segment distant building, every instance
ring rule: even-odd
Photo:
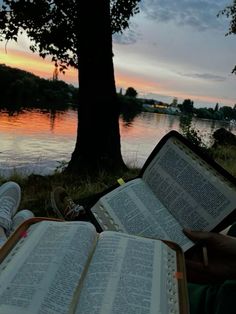
[[[162,101],[156,101],[154,104],[154,108],[163,109],[167,109],[169,106],[169,104],[161,102]]]
[[[154,112],[155,111],[154,106],[155,105],[149,104],[143,104],[142,107],[147,111]]]
[[[176,106],[171,104],[164,103],[161,101],[156,101],[152,104],[143,103],[143,107],[146,111],[153,112],[161,113],[172,114],[176,114],[180,113],[180,109]]]

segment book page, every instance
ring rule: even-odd
[[[184,235],[182,231],[183,227],[179,223],[169,212],[165,206],[159,201],[145,182],[141,179],[135,179],[119,187],[102,197],[100,200],[92,210],[96,218],[103,228],[107,226],[114,229],[132,234],[158,238],[166,240],[170,240],[179,244],[182,248],[185,251],[193,245],[193,242]]]
[[[195,230],[203,230],[210,231],[217,225],[236,208],[236,188],[212,168],[205,162],[178,140],[173,138],[168,140],[155,157],[144,172],[143,179],[149,186],[157,197],[166,207],[169,211],[180,223],[183,227]]]
[[[177,270],[176,261],[176,252],[171,249],[161,241],[133,236],[116,232],[105,232],[101,233],[85,279],[83,284],[76,311],[76,314],[111,314],[119,314],[123,313],[128,314],[140,313],[144,314],[171,313],[179,313],[178,294],[178,285],[177,280],[174,275]]]
[[[26,238],[21,240],[11,252],[6,263],[4,259],[0,269],[0,314],[10,314],[14,313],[21,314],[51,314],[59,313],[63,314],[67,312],[74,292],[77,286],[86,263],[95,242],[96,236],[95,228],[89,223],[79,222],[65,222],[43,221],[32,226],[33,230]]]

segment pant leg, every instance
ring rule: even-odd
[[[232,225],[229,230],[227,234],[228,235],[234,237],[236,237],[236,223],[232,224]]]

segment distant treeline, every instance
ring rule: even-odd
[[[72,105],[78,106],[78,91],[79,89],[67,84],[63,81],[57,80],[49,80],[41,78],[31,73],[15,68],[10,67],[0,63],[0,80],[1,84],[0,103],[0,108],[6,107],[9,109],[19,107],[42,107],[46,106],[55,109]],[[126,95],[118,94],[118,100],[121,114],[128,120],[130,119],[142,110],[142,103],[136,98],[137,92],[132,88],[128,88],[125,94]]]
[[[0,64],[0,108],[15,109],[26,107],[47,107],[53,109],[65,109],[71,106],[78,106],[78,93],[79,89],[60,80],[49,80],[41,78],[31,73],[15,68]],[[199,118],[202,118],[218,120],[236,120],[236,104],[234,107],[224,106],[220,107],[217,103],[214,108],[195,108],[193,100],[185,99],[182,104],[179,104],[177,98],[174,98],[171,104],[174,108],[178,108],[175,114],[193,115]],[[118,94],[118,100],[120,109],[120,113],[124,120],[128,122],[132,120],[136,115],[145,110],[142,104],[147,104],[154,105],[157,101],[153,99],[145,99],[137,98],[138,93],[133,87],[129,87],[123,95],[121,90]],[[162,102],[158,101],[159,105]]]
[[[31,73],[15,68],[10,67],[0,63],[0,80],[1,84],[0,103],[0,108],[14,109],[13,110],[24,107],[34,107],[38,108],[45,107],[52,109],[65,109],[69,106],[78,106],[78,89],[71,85],[66,84],[64,81],[56,80],[49,80],[41,78]],[[137,93],[134,89],[129,87],[124,95],[118,93],[118,99],[121,117],[122,116],[125,121],[131,121],[136,115],[142,111],[142,104],[136,97]]]
[[[28,107],[26,106],[40,107],[47,106],[55,108],[60,107],[65,107],[71,105],[78,105],[78,88],[76,88],[72,85],[69,85],[62,81],[58,80],[51,80],[43,79],[31,73],[4,65],[5,64],[0,64],[0,84],[1,88],[0,99],[0,108],[7,107]]]
[[[233,108],[228,106],[221,106],[221,108],[217,102],[214,108],[195,108],[194,106],[194,102],[189,99],[186,99],[179,107],[181,111],[181,112],[186,113],[194,114],[195,117],[201,118],[217,120],[229,120],[236,119],[236,106],[235,104]]]
[[[194,112],[196,117],[201,118],[217,120],[236,120],[236,106],[234,106],[234,108],[227,106],[221,106],[223,107],[212,109],[214,108],[202,108],[196,109],[195,107]]]

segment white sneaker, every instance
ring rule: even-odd
[[[25,209],[23,210],[18,211],[14,217],[13,217],[12,221],[12,225],[11,232],[14,232],[16,228],[26,220],[34,217],[34,216],[33,212],[29,211],[31,210]]]
[[[20,187],[17,183],[13,182],[10,181],[5,183],[1,186],[0,187],[0,226],[4,228],[7,236],[9,235],[11,229],[12,223],[12,218],[15,214],[20,203],[21,197],[21,191]]]

